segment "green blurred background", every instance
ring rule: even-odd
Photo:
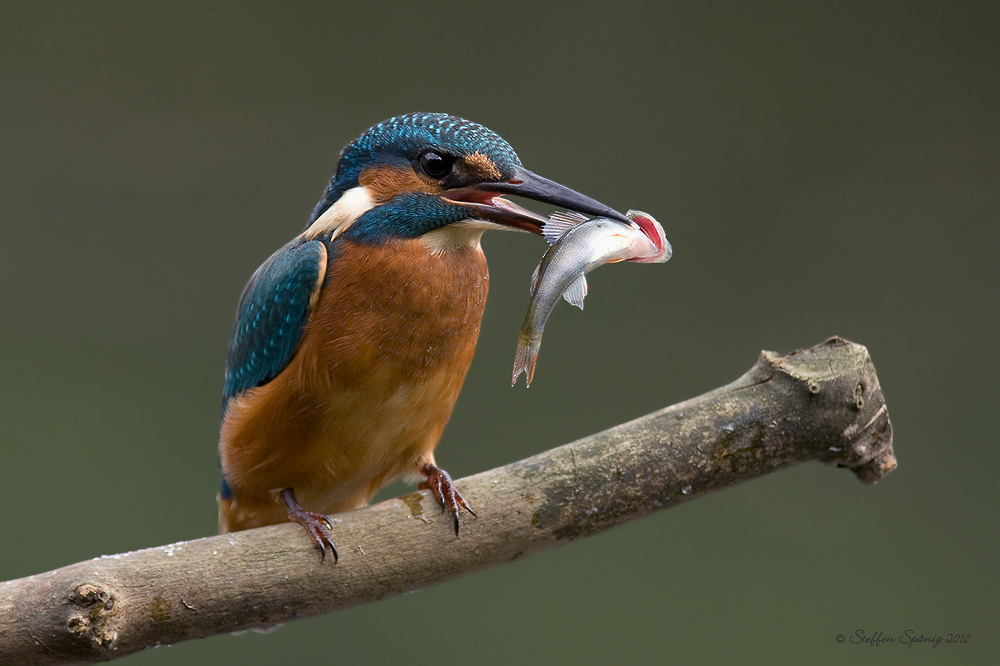
[[[527,235],[490,233],[483,242],[491,267],[491,292],[476,358],[437,457],[456,478],[516,460],[728,383],[751,366],[761,349],[788,352],[838,334],[869,347],[893,421],[899,468],[873,488],[832,467],[809,463],[532,558],[381,603],[290,624],[269,635],[224,636],[146,651],[123,660],[133,664],[412,663],[843,663],[987,663],[998,656],[997,426],[998,216],[1000,209],[1000,6],[996,3],[723,3],[367,3],[42,3],[0,9],[0,358],[3,368],[0,443],[0,580],[25,576],[97,556],[210,535],[216,530],[217,420],[225,350],[240,290],[258,264],[302,228],[345,143],[385,117],[416,110],[443,111],[479,121],[509,140],[527,167],[616,207],[647,210],[663,223],[676,254],[666,266],[629,265],[595,272],[584,314],[562,304],[551,318],[533,387],[509,387],[515,342],[528,302],[528,280],[545,244]],[[968,645],[869,646],[835,642],[837,633],[901,635],[907,628],[929,635],[972,633]]]

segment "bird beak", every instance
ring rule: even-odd
[[[606,217],[629,224],[628,218],[607,206],[564,186],[537,175],[519,166],[511,179],[503,181],[483,182],[461,190],[453,190],[446,193],[447,199],[476,208],[476,217],[503,225],[540,234],[542,225],[546,222],[547,218],[527,210],[505,199],[499,195],[510,194],[597,217]]]

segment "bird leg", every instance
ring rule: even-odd
[[[329,529],[332,529],[332,523],[322,514],[309,511],[298,504],[292,488],[285,488],[279,495],[287,508],[289,520],[296,522],[303,526],[314,543],[321,551],[321,561],[325,560],[326,548],[330,549],[336,563],[338,559],[338,554],[329,534]]]
[[[427,479],[417,486],[422,489],[430,489],[443,510],[448,509],[453,518],[456,537],[459,531],[459,518],[460,508],[465,508],[472,516],[476,515],[454,484],[449,474],[445,471],[430,463],[425,463],[419,470]]]

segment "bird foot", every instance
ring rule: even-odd
[[[300,506],[295,498],[293,489],[287,488],[280,493],[281,498],[288,510],[288,517],[290,521],[296,522],[303,526],[313,542],[321,550],[321,561],[325,560],[327,548],[332,552],[335,564],[338,559],[338,554],[329,534],[332,525],[328,519],[322,514],[309,511]]]
[[[445,471],[427,462],[420,471],[427,479],[419,484],[418,488],[431,490],[443,511],[447,508],[452,516],[456,535],[459,533],[459,521],[460,507],[465,509],[474,516],[476,515],[454,484],[449,474]]]

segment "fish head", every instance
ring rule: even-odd
[[[625,215],[642,233],[642,238],[637,240],[635,250],[637,255],[627,260],[639,263],[664,263],[672,257],[672,249],[670,244],[667,240],[662,226],[651,216],[640,211],[631,210]]]

